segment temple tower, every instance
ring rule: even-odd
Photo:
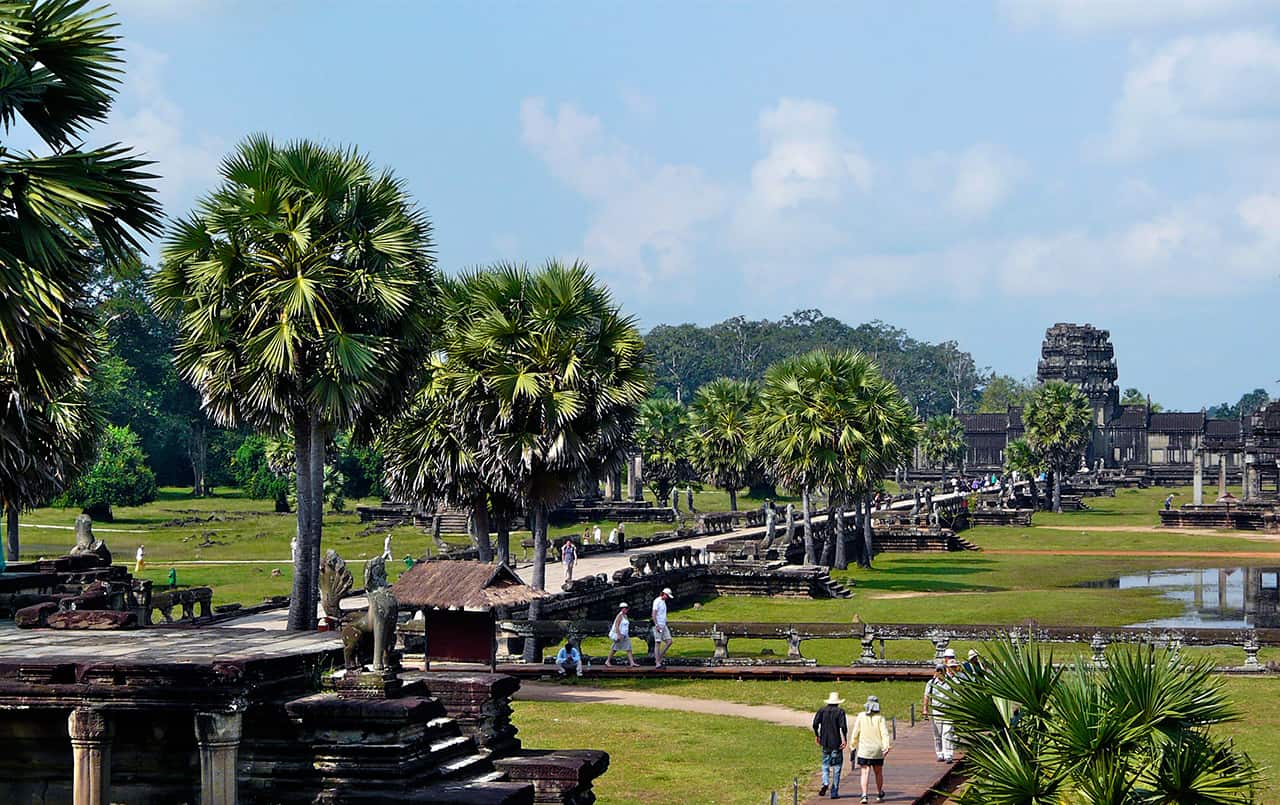
[[[1091,467],[1097,458],[1103,458],[1108,465],[1112,463],[1105,444],[1104,427],[1120,413],[1119,390],[1116,384],[1118,373],[1109,331],[1097,329],[1091,325],[1059,323],[1047,329],[1037,370],[1037,380],[1042,383],[1052,380],[1067,382],[1078,386],[1089,400],[1093,411],[1094,429],[1086,455]]]

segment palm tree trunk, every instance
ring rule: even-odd
[[[868,492],[860,503],[860,509],[862,513],[862,524],[866,568],[871,568],[874,555],[874,533],[872,516],[872,497]]]
[[[848,562],[843,505],[834,510],[828,518],[835,517],[832,529],[835,536],[834,559],[833,567],[842,571],[848,568]]]
[[[534,503],[531,527],[534,545],[534,563],[531,587],[537,590],[545,590],[545,585],[547,550],[547,511],[545,505],[541,503]],[[531,604],[530,613],[533,609]]]
[[[817,565],[817,559],[811,524],[811,505],[809,488],[805,486],[802,493],[803,536],[805,560],[805,565]]]
[[[492,561],[493,555],[489,534],[490,527],[486,500],[480,496],[473,504],[471,523],[472,523],[472,537],[477,546],[480,561],[487,563]]]
[[[207,423],[202,419],[191,421],[189,428],[188,445],[188,453],[193,473],[193,496],[202,497],[209,495],[207,480],[208,434]]]
[[[547,553],[547,509],[543,503],[535,503],[533,507],[531,527],[534,545],[534,566],[531,586],[537,590],[544,590]],[[536,637],[532,635],[525,639],[523,657],[526,662],[541,662],[541,646]],[[534,599],[529,603],[528,618],[531,622],[540,620],[542,612],[542,599]]]
[[[6,507],[6,521],[7,543],[6,549],[7,561],[12,562],[18,562],[20,553],[19,509],[11,504]]]
[[[729,488],[728,491],[730,506],[730,511],[734,512],[738,511],[737,496],[737,488]]]
[[[314,628],[316,608],[319,600],[318,583],[319,562],[321,558],[323,521],[327,500],[325,485],[326,450],[329,434],[318,413],[314,413],[311,426],[310,449],[310,467],[312,482],[312,495],[311,499],[312,513],[310,522],[309,555],[308,577],[309,581],[308,593],[311,603],[311,622]]]
[[[1055,471],[1053,474],[1053,511],[1056,513],[1062,513],[1061,500],[1061,472]]]
[[[496,536],[496,556],[498,564],[510,565],[510,520],[505,517],[499,517],[495,526]]]
[[[1033,511],[1038,511],[1040,507],[1039,504],[1039,497],[1038,488],[1035,479],[1034,473],[1030,473],[1028,478],[1029,488],[1032,497]]]
[[[310,469],[311,450],[310,443],[311,430],[309,416],[300,416],[294,426],[296,491],[297,503],[297,535],[299,546],[294,560],[293,577],[287,628],[293,631],[308,631],[314,628],[315,610],[314,602],[309,600],[308,591],[311,587],[308,571],[313,566],[310,561],[309,548],[312,513],[312,475]]]

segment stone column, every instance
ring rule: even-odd
[[[632,483],[629,487],[629,493],[633,501],[639,502],[643,501],[643,458],[639,455],[635,455],[632,460]]]
[[[623,500],[622,477],[622,471],[619,470],[614,473],[612,481],[612,492],[611,500],[615,502],[620,502]]]
[[[1203,505],[1203,485],[1204,455],[1200,449],[1196,449],[1193,453],[1193,505],[1198,506]]]
[[[1218,499],[1222,498],[1227,493],[1227,467],[1228,453],[1225,451],[1219,454],[1218,481]]]
[[[1245,453],[1242,474],[1242,490],[1241,499],[1245,501],[1250,501],[1254,500],[1253,491],[1254,461],[1255,457],[1252,453]]]
[[[200,805],[235,805],[238,801],[237,784],[237,758],[242,729],[242,712],[196,712],[194,722],[196,739],[199,747],[201,776]]]
[[[73,755],[73,774],[72,781],[74,805],[107,805],[111,802],[109,793],[111,768],[110,755],[113,728],[108,714],[104,710],[89,708],[78,708],[70,712],[68,726]]]

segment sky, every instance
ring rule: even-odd
[[[434,223],[440,265],[446,272],[504,260],[585,259],[645,330],[658,323],[713,323],[735,315],[775,319],[814,307],[852,324],[879,319],[929,341],[956,340],[984,367],[1019,377],[1033,376],[1044,329],[1056,322],[1087,322],[1111,331],[1123,387],[1136,386],[1167,407],[1196,410],[1260,386],[1280,397],[1280,148],[1280,0],[1023,0],[990,3],[684,2],[328,2],[324,0],[116,0],[127,66],[116,108],[88,143],[122,140],[155,159],[160,197],[169,216],[182,216],[218,182],[218,161],[251,132],[357,146],[401,177]]]

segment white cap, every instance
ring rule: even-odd
[[[967,656],[969,660],[978,657],[979,655],[978,651],[974,649],[970,649]]]
[[[664,588],[661,593],[669,597],[674,597],[673,591],[669,588],[665,588]]]
[[[943,658],[956,658],[955,650],[949,648],[943,651]]]
[[[619,609],[626,608],[630,607],[629,606],[627,602],[621,602],[618,606]]]

